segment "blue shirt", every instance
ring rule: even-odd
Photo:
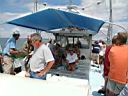
[[[10,49],[12,48],[16,48],[16,40],[13,36],[11,39],[10,37],[6,43],[5,47],[3,51],[3,54],[7,54],[10,55]]]

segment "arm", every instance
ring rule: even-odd
[[[39,73],[36,74],[40,77],[42,77],[44,75],[50,70],[54,63],[54,59],[50,49],[47,47],[43,48],[43,49],[42,53],[43,51],[42,55],[44,56],[45,60],[45,62],[48,64],[44,67],[43,71],[42,69]]]
[[[79,64],[79,60],[77,55],[77,53],[75,57],[76,61],[75,59],[75,64]]]
[[[66,62],[65,62],[68,66],[69,64],[69,55],[67,54],[66,58]]]
[[[8,44],[9,46],[10,51],[9,49],[9,53],[12,55],[14,55],[18,54],[18,52],[16,48],[16,41],[15,41],[12,39],[11,38]]]
[[[25,54],[21,51],[16,50],[15,48],[11,48],[10,51],[11,56],[14,57],[12,56],[16,57],[14,58],[25,57]]]
[[[16,48],[11,48],[10,50],[10,54],[15,55],[19,53],[20,52],[15,49]]]
[[[36,74],[40,77],[41,77],[47,73],[51,68],[54,63],[54,61],[49,61],[51,62],[48,62],[47,66],[42,70],[38,73]]]
[[[109,54],[109,52],[111,48],[111,46],[108,46],[106,49],[105,53],[105,57],[104,68],[104,76],[108,76],[110,64],[108,56]]]
[[[67,60],[66,59],[66,64],[69,65],[69,61]]]

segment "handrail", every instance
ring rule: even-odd
[[[126,32],[128,32],[128,30],[122,26],[121,25],[110,22],[106,22],[106,23],[114,25],[119,27],[125,31]]]
[[[117,26],[118,27],[124,30],[124,32],[128,33],[128,30],[122,26],[121,25],[110,22],[106,22],[105,20],[105,24],[106,23]],[[103,34],[108,38],[109,38],[105,33],[101,31],[102,35]]]

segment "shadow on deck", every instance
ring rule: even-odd
[[[65,66],[62,66],[56,69],[52,69],[50,72],[51,74],[61,76],[65,76],[73,78],[84,79],[85,79],[89,80],[89,76],[90,62],[89,60],[80,60],[79,64],[77,65],[77,69],[74,71],[73,72],[66,70],[67,69],[63,67]]]

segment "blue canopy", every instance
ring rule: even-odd
[[[56,29],[64,28],[69,27],[76,27],[82,29],[89,30],[94,32],[98,32],[101,27],[105,22],[101,20],[96,19],[84,16],[73,13],[68,12],[60,10],[54,9],[45,9],[47,10],[40,11],[36,13],[22,17],[8,22],[7,23],[20,26],[29,28],[36,29],[40,30],[45,31]]]

